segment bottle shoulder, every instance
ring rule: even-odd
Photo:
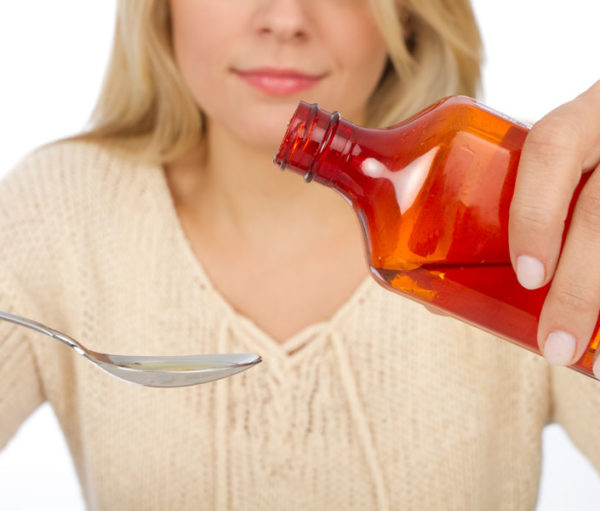
[[[445,97],[437,103],[437,110],[446,115],[450,114],[458,119],[464,120],[467,124],[476,124],[485,123],[494,120],[500,122],[512,124],[520,128],[527,129],[531,128],[526,124],[517,120],[506,114],[501,112],[474,98],[461,95]]]

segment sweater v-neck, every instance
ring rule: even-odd
[[[228,320],[231,328],[238,329],[246,337],[246,342],[253,345],[264,354],[286,359],[289,361],[303,358],[316,350],[327,340],[329,332],[340,324],[365,298],[368,293],[376,284],[370,276],[366,277],[344,303],[326,320],[313,323],[304,327],[283,341],[278,341],[262,329],[249,317],[238,311],[216,287],[211,281],[201,261],[197,256],[194,251],[177,213],[173,197],[169,188],[164,168],[160,165],[154,165],[153,169],[156,185],[156,196],[160,202],[159,206],[173,231],[179,251],[182,255],[195,281],[201,283],[206,291],[212,294],[216,304],[223,314],[223,319]]]

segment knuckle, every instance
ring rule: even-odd
[[[530,150],[534,150],[537,154],[546,155],[551,158],[561,154],[565,151],[572,152],[574,147],[578,146],[582,138],[581,127],[578,116],[574,115],[567,111],[555,111],[537,122],[531,129],[527,141]]]
[[[577,203],[576,208],[577,220],[586,231],[595,235],[600,236],[600,189],[587,186],[582,192]]]
[[[527,230],[528,235],[545,234],[552,230],[556,221],[551,212],[541,204],[533,202],[513,202],[510,211],[510,215],[511,221],[515,222],[523,229]]]
[[[589,314],[596,310],[597,307],[589,297],[579,289],[573,286],[565,287],[563,286],[558,289],[554,290],[551,298],[556,308],[575,314]]]

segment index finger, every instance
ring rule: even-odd
[[[552,111],[533,126],[525,141],[522,151],[509,218],[509,243],[512,264],[522,285],[530,290],[540,287],[550,281],[555,271],[560,251],[565,221],[574,191],[581,178],[582,173],[597,164],[600,159],[600,111],[594,107],[600,105],[600,80],[580,96]]]

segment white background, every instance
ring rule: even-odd
[[[16,2],[3,1],[0,11],[0,175],[9,169],[28,151],[38,145],[80,130],[89,115],[100,85],[111,39],[115,0],[20,0]],[[596,0],[505,0],[501,2],[474,0],[475,9],[483,32],[487,58],[484,74],[485,102],[494,108],[521,120],[534,121],[562,102],[568,101],[600,78],[600,3]],[[60,509],[65,510],[83,510],[83,505],[78,484],[64,440],[50,407],[45,404],[30,418],[0,455],[0,510]],[[544,460],[541,490],[537,511],[599,509],[600,505],[600,478],[588,461],[579,454],[561,429],[554,425],[547,428],[544,437]]]

